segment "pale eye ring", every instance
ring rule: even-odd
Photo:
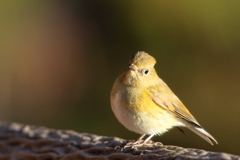
[[[144,75],[148,75],[149,73],[149,69],[147,69],[143,71]]]

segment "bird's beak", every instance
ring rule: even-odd
[[[129,67],[130,70],[135,71],[137,70],[137,68],[134,64],[130,64]]]

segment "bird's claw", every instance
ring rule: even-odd
[[[122,151],[128,148],[133,149],[136,147],[152,146],[162,146],[164,145],[160,142],[154,142],[150,140],[151,141],[145,142],[142,140],[141,141],[137,141],[133,142],[134,141],[129,141],[124,145],[125,144],[118,146],[116,146],[115,149],[117,149],[121,148],[121,152]]]

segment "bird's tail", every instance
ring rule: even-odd
[[[214,143],[217,144],[219,143],[206,131],[202,128],[197,126],[195,127],[189,127],[189,129],[201,137],[212,145],[214,145]]]

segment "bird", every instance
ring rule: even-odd
[[[154,67],[156,63],[156,59],[154,57],[143,51],[138,51],[130,60],[129,64],[125,72],[120,75],[114,82],[110,95],[111,108],[117,119],[123,126],[129,130],[142,135],[133,143],[147,144],[152,137],[156,135],[161,135],[175,127],[179,128],[181,132],[180,127],[186,127],[208,142],[213,145],[218,143],[200,124],[168,86],[158,75]],[[147,134],[148,136],[144,141],[143,139]]]

